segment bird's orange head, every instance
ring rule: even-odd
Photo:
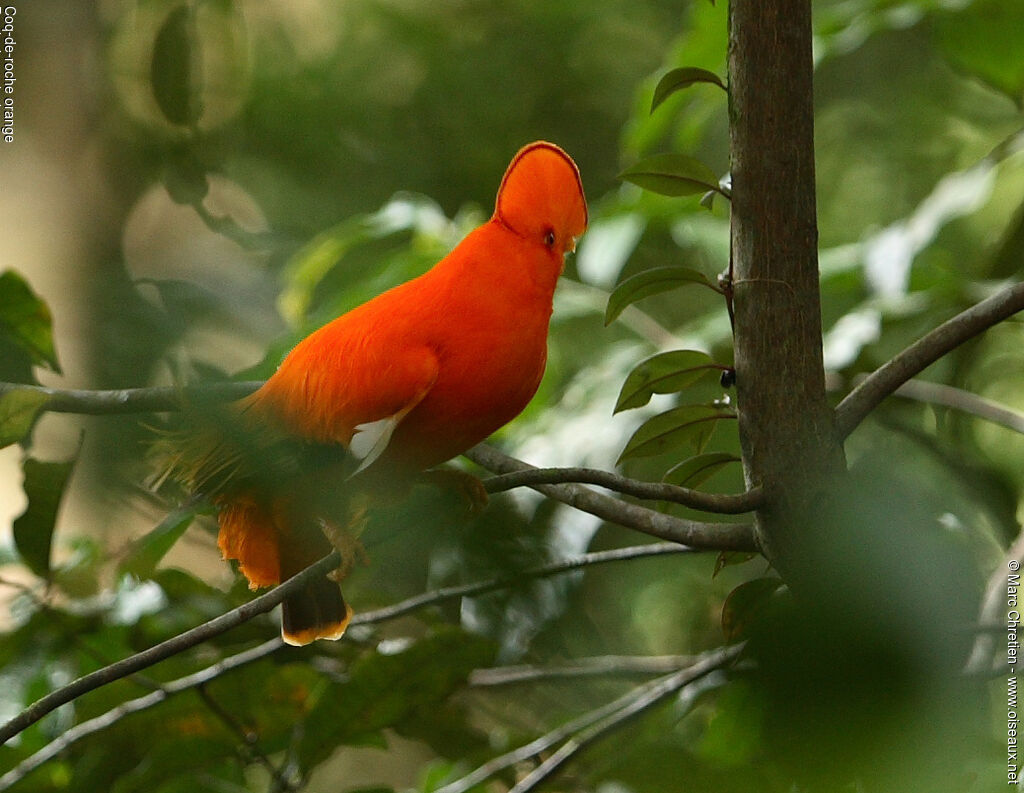
[[[551,143],[540,141],[524,146],[515,156],[506,171],[498,191],[494,217],[520,236],[538,241],[557,252],[560,257],[567,251],[575,250],[576,239],[586,230],[588,219],[586,202],[578,169],[571,157],[559,147]]]

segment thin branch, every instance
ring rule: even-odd
[[[619,524],[657,537],[698,547],[722,550],[756,550],[752,526],[748,524],[705,523],[680,519],[611,498],[574,484],[538,485],[534,489],[571,506]],[[44,394],[48,399],[39,410],[46,411],[98,415],[177,411],[192,398],[229,401],[243,397],[259,387],[260,382],[238,382],[182,388],[162,387],[110,390],[71,390],[0,382],[0,397],[11,390],[28,390]],[[527,465],[480,444],[465,455],[493,473],[512,473],[530,469]],[[718,497],[719,503],[740,511],[749,511],[760,504],[758,490],[738,497]],[[706,494],[699,494],[710,505],[717,501]],[[730,498],[738,498],[740,502],[730,502]]]
[[[223,674],[270,655],[285,646],[279,636],[253,648],[228,657],[202,670],[162,685],[160,689],[137,699],[126,702],[95,718],[77,725],[26,759],[14,769],[0,778],[0,791],[4,790],[82,738],[108,728],[125,717],[161,703],[170,696],[207,683]],[[591,566],[635,559],[695,552],[675,543],[659,543],[590,553],[523,571],[516,577],[496,578],[460,586],[449,587],[412,597],[391,606],[355,615],[351,625],[369,625],[391,620],[420,609],[455,599],[483,594],[508,586],[525,578],[547,577]]]
[[[621,723],[655,704],[691,682],[732,661],[742,649],[742,644],[713,651],[703,656],[701,660],[689,667],[635,689],[610,703],[581,715],[525,745],[492,759],[469,774],[439,789],[436,793],[464,793],[505,769],[535,757],[555,745],[571,739],[578,733],[608,722],[628,711],[628,715],[618,722]],[[520,785],[540,770],[543,765],[522,781]],[[600,734],[608,731],[612,726],[606,726]],[[637,710],[638,703],[643,705]],[[594,735],[594,740],[601,735]]]
[[[244,397],[262,385],[261,381],[219,383],[181,388],[171,387],[158,387],[106,390],[61,389],[17,383],[0,383],[0,397],[13,390],[31,391],[45,395],[48,400],[40,407],[42,411],[95,415],[107,415],[177,411],[191,400],[230,401]],[[498,492],[526,485],[572,483],[593,484],[641,498],[669,501],[704,511],[723,514],[737,514],[756,510],[762,505],[762,493],[757,489],[737,495],[707,493],[664,483],[651,483],[628,478],[609,472],[585,468],[547,469],[532,469],[522,463],[520,468],[485,483],[489,492]]]
[[[911,379],[901,385],[893,392],[893,396],[928,404],[949,408],[1024,434],[1024,413],[1012,409],[1003,404],[953,386],[916,379]],[[845,391],[848,385],[838,373],[830,372],[826,374],[826,387],[831,392]],[[852,378],[852,386],[858,386],[868,377],[865,373]]]
[[[355,625],[375,623],[395,618],[427,606],[459,598],[476,596],[507,587],[526,578],[546,577],[586,567],[617,561],[681,553],[696,553],[699,549],[668,542],[588,553],[581,556],[559,561],[521,572],[514,576],[496,578],[480,582],[448,587],[409,598],[397,604],[354,616],[351,624]]]
[[[835,424],[840,438],[846,438],[882,400],[940,358],[975,336],[1024,309],[1024,281],[1009,286],[948,320],[909,346],[867,377],[846,396],[835,409]]]
[[[904,383],[894,392],[895,396],[949,408],[963,412],[1024,434],[1024,415],[994,401],[952,386],[913,379]]]
[[[211,695],[204,683],[197,686],[196,691],[201,701],[215,718],[239,740],[241,747],[236,750],[239,759],[245,764],[259,763],[269,775],[275,784],[274,790],[291,791],[295,790],[294,786],[285,778],[282,770],[273,764],[269,758],[258,746],[258,736],[242,724]]]
[[[0,580],[0,584],[15,586],[31,601],[35,609],[60,626],[71,641],[79,650],[102,666],[106,666],[113,662],[106,654],[90,645],[88,641],[76,631],[72,630],[65,618],[65,613],[49,603],[46,596],[50,589],[50,583],[43,584],[43,595],[31,587]],[[138,672],[126,676],[143,688],[149,691],[159,690],[162,686],[158,682]]]
[[[725,531],[717,524],[707,524],[670,518],[659,513],[652,513],[668,519],[668,523],[637,511],[611,506],[622,503],[587,490],[557,483],[586,482],[642,498],[670,501],[705,511],[723,514],[735,514],[757,510],[763,501],[759,489],[737,495],[709,494],[668,484],[643,482],[608,472],[585,468],[563,469],[532,469],[523,463],[510,468],[513,458],[491,455],[491,459],[506,466],[500,473],[514,473],[519,476],[496,481],[489,485],[496,492],[518,486],[551,483],[562,496],[552,496],[567,503],[572,499],[581,503],[572,505],[605,518],[597,509],[610,511],[621,518],[606,518],[616,522],[631,521],[623,524],[660,537],[705,547],[754,550],[752,530],[744,533],[738,524]],[[261,385],[258,380],[181,388],[160,387],[108,390],[76,390],[0,382],[0,397],[12,390],[25,390],[43,394],[48,398],[39,410],[90,415],[109,415],[180,410],[183,404],[195,399],[231,401],[246,396]],[[491,454],[487,447],[477,446],[480,457]],[[707,535],[708,525],[714,526],[714,538]],[[743,546],[723,545],[719,542],[739,543]],[[487,469],[491,466],[474,460]],[[580,505],[592,504],[593,510]],[[539,492],[548,492],[538,485]]]
[[[527,664],[478,669],[471,673],[468,680],[469,685],[475,687],[499,686],[544,680],[603,676],[664,675],[694,663],[699,658],[690,655],[644,656],[620,656],[610,655],[576,659],[570,662],[541,666]]]
[[[600,720],[567,741],[555,752],[514,786],[508,793],[528,793],[556,773],[577,754],[592,744],[624,726],[685,687],[716,671],[733,660],[743,650],[742,645],[721,649],[708,658],[687,669],[681,670],[654,683],[619,710]]]
[[[579,716],[524,745],[492,759],[465,776],[439,789],[435,793],[465,793],[505,769],[531,759],[598,721],[613,714],[659,681],[655,681],[636,688],[620,698]]]
[[[950,319],[908,347],[861,382],[836,408],[836,427],[844,439],[878,403],[932,363],[973,337],[1024,309],[1024,282],[1011,285]],[[43,393],[48,399],[41,409],[45,411],[98,415],[179,410],[184,400],[195,397],[228,401],[246,396],[261,385],[260,381],[222,383],[184,388],[159,387],[105,390],[60,389],[16,383],[0,383],[0,396],[15,389]]]
[[[488,493],[500,492],[523,486],[575,483],[595,485],[642,499],[669,501],[707,512],[723,514],[736,514],[754,511],[762,505],[763,495],[759,488],[740,494],[713,494],[671,484],[641,481],[599,469],[572,467],[568,468],[548,468],[528,469],[500,475],[484,480],[484,485]]]
[[[197,672],[164,684],[161,688],[146,695],[126,702],[94,718],[69,728],[56,739],[23,761],[15,768],[0,777],[0,790],[5,790],[82,738],[108,728],[127,716],[147,709],[164,701],[173,695],[202,685],[229,671],[262,658],[285,645],[279,636],[270,641],[236,654]]]
[[[681,543],[694,548],[757,551],[752,525],[744,523],[711,523],[682,519],[603,495],[578,484],[534,484],[532,489],[568,505],[606,520],[662,539]],[[532,466],[508,456],[485,444],[479,444],[465,453],[467,458],[493,473],[504,474],[533,470]]]
[[[91,415],[110,415],[149,412],[167,412],[180,410],[189,400],[198,398],[216,401],[232,401],[249,395],[263,383],[257,381],[245,382],[227,382],[185,387],[155,387],[103,390],[61,389],[17,383],[0,383],[0,397],[13,390],[30,391],[45,395],[48,400],[40,407],[42,411]]]
[[[335,551],[279,586],[243,605],[192,629],[134,655],[92,672],[45,696],[0,727],[0,746],[57,708],[72,701],[88,692],[141,670],[223,633],[272,609],[314,577],[323,575],[340,565],[340,554]]]

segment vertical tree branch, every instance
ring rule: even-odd
[[[827,472],[842,469],[842,454],[834,432],[832,412],[826,401],[821,341],[821,319],[817,259],[810,0],[732,0],[729,19],[730,145],[733,190],[731,235],[735,308],[735,354],[740,434],[748,486],[764,488],[767,506],[758,513],[757,530],[761,548],[785,577],[792,573],[806,543],[799,536],[809,522],[801,520],[817,483]]]

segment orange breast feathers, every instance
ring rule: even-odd
[[[420,471],[450,459],[479,442],[516,416],[534,395],[543,373],[553,293],[567,253],[587,226],[587,208],[578,171],[570,156],[553,144],[537,141],[516,153],[500,184],[493,216],[425,274],[384,293],[329,323],[298,344],[264,386],[241,404],[246,425],[258,432],[261,424],[302,441],[344,447],[359,461],[358,470],[372,469],[379,474]],[[210,495],[221,508],[221,548],[227,558],[238,558],[244,572],[260,569],[249,581],[261,585],[288,577],[316,559],[323,543],[309,541],[310,552],[284,564],[280,550],[275,561],[271,548],[312,529],[286,525],[288,511],[276,507],[274,492],[254,493],[244,487],[242,476],[235,491],[229,478]],[[286,638],[299,642],[341,634],[349,612],[323,607],[328,625],[321,625],[315,608],[310,618],[285,628]],[[266,575],[277,563],[278,575]],[[280,489],[294,491],[287,481]]]

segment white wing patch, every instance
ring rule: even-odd
[[[390,416],[375,421],[357,425],[354,433],[349,444],[349,450],[354,457],[361,460],[360,466],[350,476],[354,476],[367,468],[375,462],[387,448],[394,431],[402,420],[421,400],[422,396],[398,412]]]
[[[400,415],[396,414],[373,422],[357,425],[349,446],[350,453],[362,462],[353,475],[364,470],[377,460],[387,447],[392,435],[400,420]]]
[[[362,462],[351,476],[355,476],[373,464],[386,450],[396,429],[401,422],[428,394],[436,381],[438,374],[438,361],[434,351],[428,351],[428,357],[420,359],[429,363],[430,372],[422,372],[428,376],[421,389],[407,404],[394,414],[380,419],[356,425],[348,446],[350,453]]]

